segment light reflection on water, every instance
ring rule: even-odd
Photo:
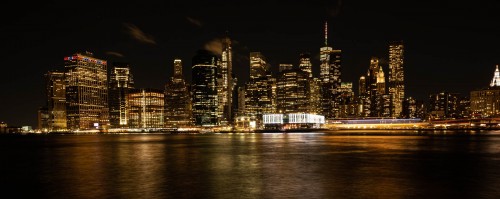
[[[70,135],[64,136],[50,135],[0,136],[0,181],[3,194],[15,193],[19,197],[36,195],[42,198],[250,198],[474,198],[482,197],[500,198],[500,191],[496,188],[500,181],[500,136],[495,132],[472,136],[454,135],[424,135],[420,133],[376,135],[370,136],[350,133],[337,135],[327,133],[301,134],[267,133],[263,134],[249,133],[194,135],[135,134],[119,135]],[[17,188],[25,191],[16,192]]]

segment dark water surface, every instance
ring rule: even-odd
[[[0,188],[3,198],[213,198],[500,198],[500,132],[489,132],[484,135],[337,135],[324,133],[306,134],[223,134],[195,135],[138,134],[116,135],[0,135]]]

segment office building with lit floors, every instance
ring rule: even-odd
[[[193,114],[195,125],[200,126],[218,126],[220,123],[218,96],[218,84],[217,80],[218,74],[218,58],[210,52],[206,50],[199,50],[192,60],[192,72]]]
[[[109,126],[108,111],[108,90],[107,67],[107,62],[104,60],[95,58],[92,53],[88,52],[83,53],[78,53],[64,58],[66,91],[66,108],[67,128],[71,130],[105,129]]]
[[[470,111],[473,117],[477,118],[486,117],[496,117],[500,116],[500,72],[497,65],[495,70],[494,75],[489,87],[483,89],[475,90],[470,93]]]
[[[111,71],[109,82],[109,117],[111,127],[115,128],[128,126],[127,109],[126,98],[129,92],[129,90],[134,88],[133,76],[130,70],[129,64],[125,63],[120,63],[114,62]]]
[[[186,127],[192,125],[192,108],[189,84],[187,84],[182,75],[182,61],[179,59],[174,59],[174,74],[172,78],[166,83],[165,88],[165,127],[169,128]]]
[[[134,89],[130,90],[127,96],[128,122],[128,126],[131,128],[144,128],[148,129],[155,128],[163,128],[164,124],[164,94],[162,90],[156,89]]]
[[[64,130],[67,128],[66,109],[66,85],[65,81],[64,72],[50,71],[45,76],[46,80],[46,84],[47,104],[46,109],[48,118],[47,119],[47,123],[46,127],[48,131],[53,131]]]

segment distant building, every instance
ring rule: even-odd
[[[470,110],[473,117],[495,117],[500,116],[500,72],[497,64],[494,74],[493,78],[490,84],[490,87],[478,90],[471,91],[470,96]]]
[[[165,127],[183,127],[192,125],[192,107],[190,91],[189,86],[184,79],[182,75],[182,61],[179,59],[174,59],[174,74],[172,78],[166,83],[165,88]]]
[[[110,125],[115,128],[120,127],[128,127],[127,108],[127,97],[130,89],[134,88],[133,76],[130,70],[130,65],[127,63],[122,63],[114,62],[111,71],[109,82],[109,115]]]
[[[300,55],[300,59],[299,68],[300,70],[305,72],[308,76],[310,78],[312,78],[312,70],[311,55],[308,53],[303,53]]]
[[[65,62],[66,102],[67,124],[67,128],[74,130],[83,129],[92,129],[104,127],[105,129],[109,124],[108,93],[107,62],[104,60],[95,58],[92,53],[88,52],[83,53],[77,53],[71,56],[64,58]]]
[[[391,42],[389,46],[389,93],[392,97],[392,111],[391,116],[396,117],[400,117],[402,110],[402,104],[405,98],[404,72],[404,46],[402,41],[397,42]]]
[[[49,127],[50,115],[48,111],[47,107],[40,107],[38,110],[38,124],[37,128],[38,130],[47,131],[49,130]]]
[[[50,131],[55,130],[62,130],[67,128],[67,124],[66,101],[66,85],[64,72],[53,71],[49,71],[45,76],[46,80],[47,108],[48,119],[46,128]]]
[[[321,91],[321,114],[325,116],[328,119],[332,119],[339,116],[339,102],[335,100],[339,97],[339,91],[341,84],[341,50],[336,50],[328,46],[328,29],[327,22],[325,22],[324,32],[325,46],[320,48],[320,69]]]
[[[200,126],[216,126],[220,125],[220,121],[218,97],[218,84],[217,80],[218,74],[218,58],[210,52],[205,50],[199,50],[192,60],[192,72],[193,114],[195,125]]]
[[[434,94],[430,95],[429,102],[429,113],[431,118],[434,119],[458,118],[459,95],[460,94],[456,93],[440,92],[442,93]]]
[[[233,80],[232,65],[232,51],[231,42],[230,38],[227,36],[221,40],[222,45],[222,53],[218,73],[218,91],[219,111],[221,115],[221,124],[225,124],[232,123],[232,115],[233,117],[232,108],[232,96],[235,84]]]
[[[129,128],[164,128],[164,95],[163,91],[156,89],[131,89],[127,95],[128,123]]]
[[[407,97],[403,103],[403,106],[402,117],[405,118],[409,119],[418,118],[417,115],[417,101],[416,99],[412,97]]]

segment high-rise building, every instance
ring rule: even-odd
[[[259,126],[262,119],[262,114],[269,113],[274,113],[276,110],[276,79],[271,77],[270,67],[265,58],[260,52],[250,52],[250,78],[246,85],[245,96],[245,114],[251,117],[252,120],[257,121]]]
[[[43,131],[48,131],[49,129],[50,114],[49,113],[47,107],[43,106],[45,107],[40,107],[38,110],[38,114],[37,116],[38,120],[38,124],[37,129]]]
[[[300,56],[300,58],[299,69],[307,73],[309,78],[312,78],[312,70],[311,55],[308,53],[302,53]]]
[[[237,116],[244,116],[245,114],[245,86],[238,86],[236,90],[237,92],[237,96],[236,94],[237,100],[236,100],[232,102],[237,103],[237,112],[235,109],[236,115]]]
[[[350,117],[354,117],[358,115],[358,104],[355,99],[354,97],[353,86],[352,82],[342,82],[339,91],[339,95],[338,100],[340,109],[339,117],[343,118]]]
[[[320,114],[321,112],[321,80],[318,78],[310,78],[310,84],[309,82],[310,90],[310,97],[309,104],[310,108],[309,113],[316,114]]]
[[[219,96],[219,110],[222,114],[221,121],[224,125],[225,124],[232,122],[232,96],[234,88],[234,84],[232,70],[232,51],[231,42],[230,38],[227,36],[222,39],[222,53],[221,60],[220,69],[218,73],[219,77],[219,86],[218,84],[219,90],[218,94]]]
[[[339,95],[339,91],[341,84],[341,50],[336,50],[328,46],[328,29],[327,22],[325,22],[324,32],[325,34],[325,46],[320,48],[320,78],[322,82],[321,89],[321,93],[322,97],[321,102],[321,114],[325,116],[325,118],[330,119],[334,118],[339,116],[339,104],[338,99]]]
[[[376,80],[377,88],[377,95],[381,95],[386,94],[385,77],[382,67],[379,67],[379,70],[377,74],[377,82]]]
[[[165,126],[173,128],[178,127],[184,127],[192,125],[192,107],[189,86],[186,82],[183,77],[182,70],[182,61],[179,59],[174,59],[174,74],[166,84],[165,87]]]
[[[128,117],[127,101],[127,97],[130,89],[134,88],[133,76],[130,70],[130,66],[128,63],[124,63],[114,62],[112,65],[113,67],[110,74],[109,85],[109,115],[110,125],[115,128],[120,127],[128,127]]]
[[[405,118],[418,118],[417,113],[417,101],[416,99],[412,97],[407,97],[403,103],[403,108],[402,117]]]
[[[67,128],[72,130],[83,129],[96,129],[105,128],[109,125],[108,112],[108,90],[107,67],[107,61],[95,58],[94,58],[92,53],[88,52],[83,53],[76,53],[73,55],[64,58],[65,64],[66,100]]]
[[[493,117],[500,116],[500,72],[497,64],[494,74],[493,78],[490,84],[490,87],[482,89],[471,91],[470,96],[470,110],[473,117]]]
[[[128,117],[128,126],[131,128],[164,128],[164,94],[162,90],[149,88],[147,89],[131,89],[127,95]]]
[[[370,76],[369,72],[365,78],[365,76],[361,76],[359,80],[358,97],[358,112],[357,116],[364,117],[368,117],[372,114],[370,113],[371,103],[369,85],[370,85],[369,80],[370,80]]]
[[[66,86],[64,74],[63,72],[51,71],[45,75],[46,79],[47,101],[47,112],[49,117],[47,122],[47,126],[48,130],[62,130],[67,128],[66,109]]]
[[[367,78],[368,76],[367,83],[367,87],[368,85],[367,91],[370,101],[370,116],[375,117],[379,117],[380,103],[377,103],[379,96],[377,81],[378,75],[379,72],[381,67],[379,64],[379,59],[376,57],[372,57],[370,61],[370,65],[368,71]]]
[[[193,115],[196,126],[217,126],[220,124],[218,96],[218,83],[217,79],[218,75],[218,58],[210,52],[206,50],[199,50],[192,60],[192,71]]]
[[[392,117],[400,117],[402,110],[402,104],[405,98],[404,72],[404,46],[402,41],[398,42],[392,42],[389,46],[389,92],[392,96]]]
[[[277,108],[278,112],[283,114],[294,113],[308,113],[312,110],[311,103],[311,89],[310,82],[309,73],[300,69],[293,69],[291,70],[285,70],[280,73],[277,82]]]

